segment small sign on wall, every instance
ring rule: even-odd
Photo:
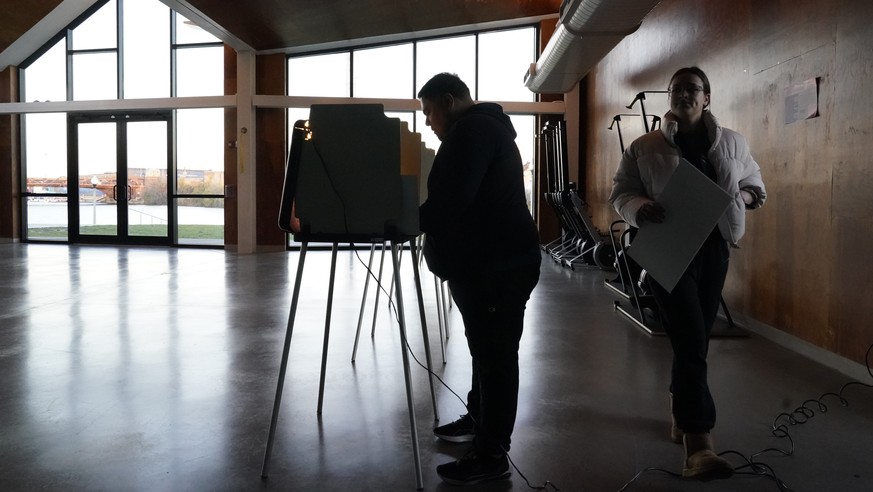
[[[785,90],[785,124],[787,125],[800,120],[809,119],[818,116],[818,79],[814,78],[805,81],[799,84],[792,85]]]

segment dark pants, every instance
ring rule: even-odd
[[[726,243],[715,230],[705,242],[670,294],[653,279],[650,284],[658,307],[661,320],[674,352],[670,390],[673,396],[673,413],[678,427],[686,433],[708,432],[714,427],[716,419],[716,409],[707,381],[707,356],[711,330],[718,312],[722,291],[728,268],[728,249]]]
[[[452,296],[464,320],[465,333],[472,358],[472,383],[467,402],[468,412],[477,423],[474,447],[481,454],[501,454],[509,450],[511,437],[516,417],[519,381],[518,355],[519,343],[523,329],[523,320],[526,303],[539,277],[539,263],[501,272],[490,273],[475,277],[448,281]]]

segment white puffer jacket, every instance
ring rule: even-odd
[[[672,113],[668,112],[663,119],[660,131],[652,131],[638,138],[626,149],[614,178],[614,184],[609,200],[620,216],[632,226],[638,227],[637,214],[639,209],[648,202],[657,200],[681,160],[681,152],[673,139],[678,130],[678,123]],[[717,184],[735,199],[717,223],[722,237],[736,247],[745,230],[745,210],[762,207],[766,199],[766,192],[759,166],[752,157],[746,139],[737,132],[721,127],[710,111],[704,111],[703,117],[712,146],[706,155],[717,173]],[[755,199],[750,205],[745,205],[740,192],[741,188],[750,193]]]

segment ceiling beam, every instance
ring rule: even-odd
[[[184,16],[198,26],[213,35],[238,52],[254,51],[254,49],[211,19],[198,9],[190,5],[190,3],[184,0],[159,0],[164,4],[178,13]],[[237,9],[244,9],[246,4],[243,2],[235,2],[233,7]]]
[[[18,66],[33,53],[39,49],[54,36],[94,4],[96,0],[64,0],[55,8],[0,53],[0,72],[11,66]]]

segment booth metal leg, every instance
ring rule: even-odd
[[[333,242],[332,249],[331,266],[325,322],[324,335],[321,370],[317,411],[318,415],[322,415],[324,388],[325,382],[328,348],[330,325],[335,277],[336,264],[338,244]]]
[[[402,297],[402,291],[400,279],[400,266],[397,243],[392,242],[391,249],[394,268],[394,272],[393,277],[396,290],[397,302],[397,309],[399,320],[399,327],[401,339],[401,348],[410,424],[411,437],[413,449],[417,489],[423,489],[423,482],[418,438],[415,415],[410,368],[409,364],[408,345],[406,333],[406,327]]]
[[[426,362],[434,413],[434,420],[439,422],[439,415],[434,386],[434,379],[432,359],[426,320],[426,314],[421,283],[419,265],[416,257],[417,253],[414,245],[410,249],[412,257],[413,272],[418,302],[425,352]]]
[[[377,286],[378,286],[375,300],[374,304],[374,308],[371,331],[371,338],[375,337],[375,329],[377,317],[379,301],[379,297],[381,293],[381,286],[384,263],[386,247],[386,243],[383,243],[382,245],[379,271],[377,279]]]
[[[395,265],[395,270],[390,282],[388,292],[389,292],[388,303],[390,308],[395,287],[396,278],[399,274],[399,267],[402,263],[403,253],[403,249],[402,244],[397,246],[398,251],[397,254],[397,265]],[[373,335],[375,332],[375,324],[373,330]],[[392,245],[394,244],[392,241]]]
[[[356,357],[356,352],[358,347],[364,312],[365,310],[371,271],[376,246],[375,243],[371,245],[369,258],[367,268],[366,278],[364,287],[355,338],[351,360],[354,364]]]
[[[290,343],[298,304],[305,258],[308,248],[308,242],[303,242],[301,246],[297,272],[294,285],[279,374],[261,475],[263,479],[268,478],[271,459],[286,374],[290,348]],[[393,278],[396,289],[402,357],[414,461],[417,490],[423,490],[423,479],[412,389],[411,375],[408,352],[408,345],[399,270],[400,262],[396,244],[392,242],[391,247],[394,270]],[[325,330],[318,407],[318,415],[322,412],[327,352],[335,275],[337,251],[337,243],[333,243],[327,313],[325,323]],[[421,297],[420,282],[417,282],[420,306],[423,302]],[[427,341],[426,328],[423,321],[423,332]],[[428,365],[430,366],[429,347],[427,351]],[[431,380],[431,391],[433,396],[433,384]],[[436,402],[434,398],[434,407],[436,413]]]
[[[444,335],[444,326],[445,322],[444,318],[443,301],[440,289],[440,280],[434,274],[434,284],[439,330],[439,334],[443,365],[447,363],[446,354],[446,347]]]
[[[724,322],[722,321],[721,316],[717,316],[715,323],[711,331],[711,337],[714,338],[738,337],[743,338],[750,336],[748,330],[735,322],[729,310],[723,297],[720,300],[721,309],[724,316]]]
[[[445,339],[448,340],[450,335],[449,327],[449,323],[448,308],[452,306],[451,293],[446,286],[444,281],[440,281],[440,294],[442,298],[442,304],[443,316],[445,327]]]
[[[271,421],[262,469],[262,478],[267,478],[268,476],[272,450],[281,402],[289,354],[290,344],[298,303],[303,270],[308,244],[307,242],[303,242],[300,249],[298,265],[293,291],[291,305],[287,325],[282,356],[280,366],[279,377],[277,385],[272,413]]]

